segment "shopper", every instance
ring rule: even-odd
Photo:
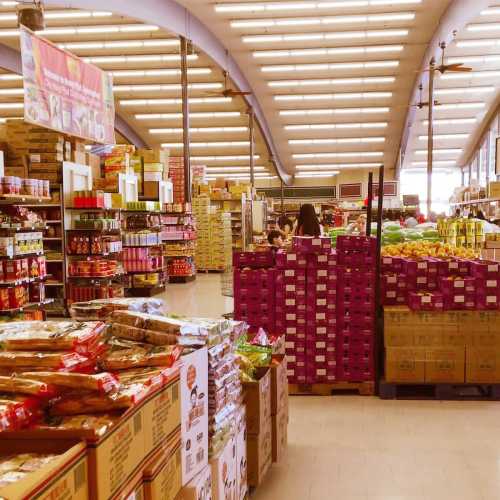
[[[279,217],[278,222],[278,227],[284,234],[286,238],[292,231],[293,229],[293,223],[291,219],[285,214],[284,214]]]
[[[270,245],[272,249],[276,251],[284,246],[283,236],[281,231],[275,230],[270,230],[267,237]]]
[[[319,222],[314,206],[311,204],[305,204],[301,206],[299,215],[295,232],[296,236],[311,236],[316,237],[322,235],[322,228]]]

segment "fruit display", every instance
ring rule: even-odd
[[[456,257],[470,259],[477,257],[477,250],[470,248],[457,247],[447,243],[428,241],[414,241],[387,245],[382,248],[382,256],[404,257],[415,258],[432,257],[445,259],[451,257]]]

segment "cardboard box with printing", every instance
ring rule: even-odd
[[[427,349],[426,353],[425,370],[425,381],[436,383],[463,383],[465,380],[465,350],[463,347],[455,348],[444,348]]]
[[[247,434],[247,477],[248,485],[252,487],[258,487],[266,475],[272,463],[272,427],[271,416],[266,420],[261,422],[261,430],[259,434]]]
[[[176,500],[212,500],[212,491],[211,468],[208,464],[204,469],[200,472],[187,484],[182,488]]]
[[[247,434],[259,434],[266,424],[270,423],[271,411],[271,376],[269,368],[259,368],[256,372],[257,381],[243,382],[244,399],[246,407],[247,417],[246,423],[247,425]]]
[[[272,416],[272,459],[273,463],[280,463],[284,459],[287,450],[288,430],[288,413],[286,408],[284,408],[277,414]]]
[[[231,436],[221,451],[211,458],[210,463],[212,479],[212,500],[221,500],[234,499],[236,495],[236,441],[234,436]]]
[[[425,349],[411,346],[409,347],[386,347],[385,379],[389,382],[423,382],[425,379]]]
[[[236,493],[235,500],[244,500],[247,494],[248,489],[247,480],[247,445],[246,422],[246,415],[245,406],[241,405],[235,413],[236,429]]]
[[[272,355],[272,362],[270,366],[271,376],[271,415],[276,415],[281,412],[285,412],[288,416],[288,384],[286,359],[285,355]]]
[[[471,383],[500,383],[500,348],[496,347],[477,348],[473,347],[467,347],[466,352],[466,382]]]

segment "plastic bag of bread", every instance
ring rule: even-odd
[[[178,336],[174,334],[166,333],[157,331],[149,330],[144,330],[145,334],[144,341],[147,343],[160,346],[163,345],[173,345],[178,343]]]
[[[123,339],[112,338],[108,342],[109,350],[99,358],[99,364],[103,370],[113,371],[122,370],[133,368],[153,366],[164,367],[171,367],[179,357],[181,352],[181,348],[175,345],[161,346],[156,346],[134,342]]]
[[[5,406],[9,406],[13,414],[16,428],[22,428],[27,427],[42,417],[42,401],[38,398],[32,396],[26,395],[6,393],[0,393],[0,405]]]
[[[0,488],[4,487],[24,479],[32,472],[36,471],[58,457],[57,455],[51,454],[46,454],[24,453],[0,458]]]
[[[37,429],[41,430],[48,429],[71,430],[78,430],[82,429],[87,430],[93,430],[96,436],[102,436],[118,422],[121,417],[121,413],[94,414],[48,417],[46,421],[36,426]]]
[[[31,395],[41,397],[53,397],[56,393],[54,386],[35,380],[17,377],[16,376],[8,377],[0,376],[0,393],[23,394]]]
[[[102,393],[107,393],[116,392],[119,388],[120,384],[115,376],[109,373],[105,372],[97,374],[88,374],[61,372],[24,372],[18,375],[26,379],[36,380],[57,386],[78,390],[89,391],[94,391]]]
[[[15,351],[0,351],[0,368],[10,368],[14,371],[26,371],[25,368],[34,366],[41,368],[59,370],[76,371],[80,367],[88,363],[89,358],[73,352],[68,353],[63,351],[55,352]]]
[[[0,327],[0,343],[5,350],[68,351],[73,351],[85,354],[93,350],[100,341],[106,325],[101,322],[88,322],[80,323],[69,321],[27,321],[21,322],[8,323]]]
[[[125,324],[117,323],[113,323],[111,327],[111,334],[116,337],[131,340],[137,342],[143,342],[145,337],[145,329],[136,327]]]
[[[155,367],[148,367],[144,368],[139,368],[124,370],[115,373],[120,383],[124,385],[129,385],[133,383],[141,383],[145,385],[161,385],[163,382],[163,369]]]

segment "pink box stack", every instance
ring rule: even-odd
[[[374,380],[375,295],[375,274],[376,242],[375,238],[360,236],[339,236],[337,240],[337,246],[338,268],[337,309],[338,336],[337,341],[338,359],[337,375],[339,380],[355,382]]]
[[[252,332],[262,328],[271,333],[276,333],[275,310],[276,280],[276,269],[272,266],[275,261],[271,252],[243,252],[235,255],[233,261],[235,265],[234,272],[234,289],[235,319],[247,322]],[[271,266],[261,267],[266,264]]]
[[[277,259],[278,270],[276,303],[277,315],[277,325],[283,326],[286,336],[286,347],[289,382],[299,384],[328,383],[336,380],[336,260],[336,254],[332,251],[330,238],[294,237],[292,252],[278,252]]]

